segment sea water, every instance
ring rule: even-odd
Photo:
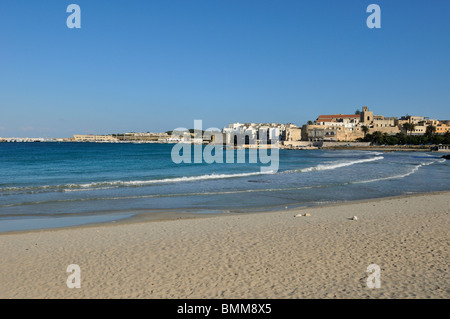
[[[383,152],[348,150],[279,150],[279,169],[275,172],[261,172],[262,163],[174,163],[170,157],[173,144],[89,143],[0,143],[0,232],[69,226],[117,220],[143,213],[185,212],[202,214],[235,212],[239,213],[295,207],[434,191],[450,190],[449,182],[450,176],[449,162],[441,158],[438,153],[414,152]]]

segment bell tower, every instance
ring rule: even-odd
[[[362,111],[360,114],[360,122],[366,125],[368,125],[372,123],[373,121],[373,112],[369,110],[367,106],[363,106]]]

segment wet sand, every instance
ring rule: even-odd
[[[154,221],[135,220],[122,223],[106,224],[50,230],[0,234],[0,298],[322,298],[450,298],[449,256],[450,226],[450,192],[443,192],[346,203],[337,205],[270,212]],[[78,264],[81,270],[81,288],[67,288],[66,281],[69,275],[66,271],[69,264]],[[367,288],[367,267],[371,264],[378,264],[381,270],[381,288]],[[311,216],[293,217],[299,213]],[[358,220],[351,220],[351,216],[357,216]]]

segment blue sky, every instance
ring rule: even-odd
[[[450,1],[382,0],[155,0],[150,1],[50,0],[1,0],[0,5],[0,136],[69,137],[75,133],[103,134],[134,131],[165,131],[180,127],[192,128],[194,119],[203,119],[204,128],[221,127],[232,122],[274,122],[303,124],[321,114],[338,113],[352,113],[365,104],[377,114],[388,116],[419,115],[450,120]],[[381,7],[381,29],[368,29],[366,7],[374,2]],[[68,29],[66,8],[73,2],[81,7],[81,29]]]

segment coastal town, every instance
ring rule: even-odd
[[[217,136],[221,133],[220,143],[231,145],[238,145],[239,137],[243,137],[242,144],[256,147],[264,145],[276,145],[282,148],[293,149],[306,149],[326,147],[330,148],[346,146],[363,147],[378,144],[405,144],[405,136],[411,138],[424,136],[428,137],[435,136],[434,140],[446,142],[449,138],[450,132],[450,120],[431,119],[427,117],[407,115],[400,117],[386,117],[382,115],[376,115],[366,105],[351,114],[318,115],[317,119],[300,126],[292,123],[283,124],[279,123],[231,123],[220,131],[211,132],[214,134],[201,134],[197,136],[193,129],[182,132],[174,132],[170,131],[154,133],[148,132],[133,132],[101,135],[87,134],[76,134],[71,138],[12,138],[0,137],[0,142],[83,142],[106,143],[205,143],[203,144],[218,142]],[[447,143],[433,143],[432,139],[428,139],[426,145],[431,145],[438,150],[448,150],[448,146],[433,146]],[[267,135],[261,136],[261,132],[266,132]]]

